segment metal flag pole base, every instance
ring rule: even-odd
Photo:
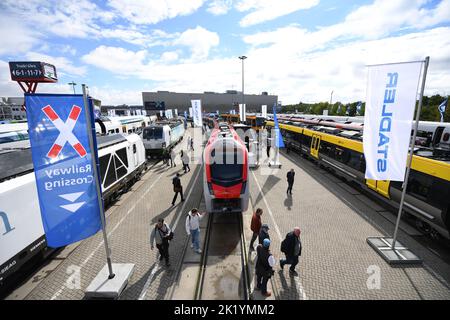
[[[388,264],[393,265],[402,265],[409,264],[407,265],[417,264],[421,264],[422,260],[413,253],[407,248],[402,245],[399,241],[396,241],[395,248],[392,248],[393,238],[391,237],[368,237],[367,242]]]
[[[119,264],[113,263],[112,266],[114,269],[114,278],[109,278],[108,264],[107,263],[92,281],[85,291],[85,298],[94,299],[118,299],[121,294],[127,285],[134,271],[135,265],[127,263],[125,264]]]

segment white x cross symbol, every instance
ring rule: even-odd
[[[59,154],[67,141],[81,157],[85,156],[87,152],[72,132],[74,127],[81,112],[81,107],[74,105],[73,106],[69,115],[65,123],[62,120],[49,104],[41,109],[60,132],[58,136],[53,145],[49,151],[47,155],[50,158],[56,158]]]

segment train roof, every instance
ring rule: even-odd
[[[0,182],[9,178],[26,173],[33,171],[33,164],[31,156],[31,151],[30,147],[25,149],[12,149],[4,150],[0,151]]]
[[[98,149],[100,149],[108,147],[112,145],[117,144],[123,142],[127,140],[125,136],[122,134],[112,134],[114,135],[97,136],[97,145]]]

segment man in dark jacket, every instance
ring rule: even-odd
[[[294,181],[295,174],[294,169],[291,169],[287,174],[287,180],[288,184],[287,193],[291,194],[292,196],[292,189]]]
[[[300,227],[295,227],[293,231],[288,233],[282,243],[281,247],[281,251],[285,253],[286,259],[280,259],[280,265],[283,270],[284,264],[290,264],[290,274],[297,275],[295,268],[299,261],[299,257],[301,254],[302,249],[302,245],[299,237],[300,235]]]
[[[259,244],[263,244],[264,239],[270,239],[269,233],[269,228],[268,224],[262,224],[261,229],[260,227],[259,238]]]
[[[181,196],[181,200],[183,203],[184,199],[183,194],[183,190],[179,176],[181,175],[178,173],[177,173],[172,182],[173,184],[173,189],[175,193],[174,198],[173,196],[172,206],[174,206],[178,195],[179,192]]]
[[[255,267],[256,279],[256,285],[255,290],[261,290],[262,295],[266,297],[271,296],[271,292],[267,290],[267,283],[270,278],[273,274],[273,270],[272,268],[275,264],[275,260],[269,249],[270,245],[270,239],[264,239],[263,244],[259,244],[257,248],[257,259]]]

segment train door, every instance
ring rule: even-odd
[[[366,179],[366,183],[369,188],[377,192],[387,198],[390,198],[389,193],[389,189],[390,181],[388,180],[380,180]]]
[[[310,150],[310,154],[314,157],[318,159],[319,158],[318,153],[319,155],[319,150],[321,137],[318,135],[313,134],[312,136]]]

